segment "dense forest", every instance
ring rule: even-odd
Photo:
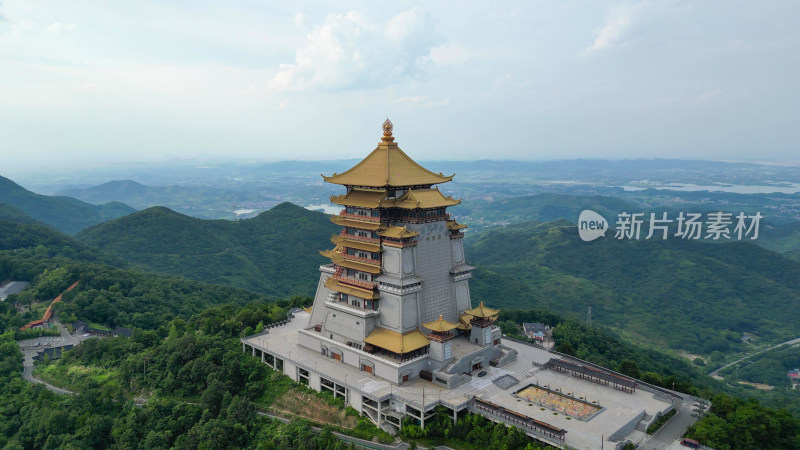
[[[470,260],[479,267],[472,284],[473,296],[501,307],[525,308],[533,305],[578,319],[586,318],[587,307],[591,306],[593,322],[617,330],[630,341],[648,342],[655,346],[711,356],[712,362],[725,353],[743,351],[742,332],[752,333],[760,342],[780,342],[797,336],[795,317],[800,316],[800,264],[746,242],[715,244],[677,240],[642,241],[607,238],[587,243],[580,240],[576,228],[565,222],[546,223],[529,222],[480,232],[465,242]]]
[[[311,295],[319,277],[318,266],[326,261],[317,251],[331,247],[330,236],[340,229],[330,222],[327,215],[307,210],[289,203],[283,203],[254,218],[237,221],[198,219],[183,215],[162,207],[155,207],[86,229],[76,236],[80,242],[127,260],[143,268],[161,273],[178,275],[205,282],[226,284],[276,296],[283,296],[296,294]]]
[[[335,429],[368,438],[385,437],[366,420],[353,418],[348,429],[327,428],[316,434],[307,422],[297,421],[288,426],[258,414],[288,393],[312,394],[242,353],[237,339],[285,317],[289,308],[309,303],[305,296],[282,300],[239,289],[139,271],[142,262],[128,262],[112,251],[101,252],[42,225],[0,222],[0,278],[33,281],[33,286],[0,304],[0,330],[11,330],[36,317],[35,311],[20,314],[12,303],[30,304],[51,298],[76,280],[80,286],[65,296],[57,311],[64,321],[80,319],[100,324],[135,328],[133,337],[86,341],[61,359],[38,366],[36,375],[76,391],[78,395],[62,397],[21,380],[21,356],[10,332],[0,337],[0,448],[104,447],[281,448],[336,448],[344,445],[330,433]],[[635,283],[624,293],[602,283],[605,276],[624,280],[650,278],[678,292],[675,302],[697,291],[675,285],[674,281],[645,270],[642,264],[666,264],[666,272],[688,265],[702,274],[689,278],[704,296],[721,302],[706,285],[720,282],[718,277],[734,277],[740,258],[758,258],[750,264],[765,271],[740,275],[722,295],[735,296],[734,306],[747,307],[743,297],[757,289],[767,289],[762,300],[768,302],[796,287],[798,281],[780,268],[787,262],[751,245],[698,245],[689,251],[664,244],[650,249],[610,240],[582,257],[583,246],[569,240],[577,234],[567,226],[526,224],[534,229],[509,227],[515,251],[491,232],[478,235],[471,249],[483,265],[481,272],[492,274],[510,296],[519,295],[518,310],[505,308],[499,321],[505,333],[518,333],[517,322],[540,321],[553,325],[557,349],[659,385],[712,398],[716,407],[689,431],[689,435],[717,448],[752,448],[751,442],[760,442],[761,448],[795,448],[800,446],[800,424],[789,412],[764,407],[753,401],[738,400],[720,391],[743,392],[709,379],[696,366],[654,350],[651,346],[632,345],[614,336],[620,329],[627,339],[638,330],[629,331],[607,318],[622,312],[596,302],[595,327],[589,328],[553,303],[553,293],[585,300],[595,298],[610,300],[615,294],[642,300],[646,291],[662,302],[652,284]],[[420,441],[458,443],[464,448],[518,445],[516,432],[468,416],[459,424],[406,431],[408,438]],[[787,318],[767,312],[746,322],[786,325]],[[522,267],[540,280],[540,293],[514,275]],[[283,206],[289,213],[271,223],[279,229],[292,228],[295,206]],[[623,253],[627,259],[606,264],[589,265],[610,251]],[[317,403],[345,411],[342,404],[320,395]],[[265,225],[244,220],[241,230],[260,231]],[[473,296],[478,299],[487,285],[478,275]],[[485,263],[493,259],[507,261],[508,268]],[[733,346],[738,345],[730,328],[725,338]],[[531,301],[539,302],[545,309],[529,310]],[[329,226],[325,221],[296,226]],[[632,313],[647,316],[627,302]],[[683,314],[693,313],[683,305]]]

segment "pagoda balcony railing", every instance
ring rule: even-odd
[[[357,214],[347,213],[345,209],[342,209],[339,215],[342,217],[349,218],[356,220],[366,221],[373,222],[380,222],[381,220],[380,216],[375,217],[368,215],[363,215]]]
[[[423,216],[418,214],[416,218],[410,214],[402,214],[394,213],[393,214],[391,210],[386,218],[390,221],[396,221],[408,223],[423,223],[435,221],[447,220],[451,219],[451,215],[447,212],[439,214],[435,214]]]
[[[380,238],[375,238],[363,236],[353,235],[355,234],[348,234],[344,229],[338,234],[345,238],[353,240],[366,242],[371,243],[380,243]]]
[[[340,274],[334,274],[333,278],[338,280],[344,283],[349,284],[368,289],[373,289],[377,286],[377,282],[365,280],[358,279]]]
[[[351,313],[363,318],[377,316],[381,313],[377,310],[371,309],[367,309],[351,305],[345,302],[341,302],[337,300],[326,299],[326,303],[328,306],[342,311]]]
[[[495,319],[489,318],[473,318],[470,322],[472,326],[483,327],[488,327],[492,325],[494,323]]]
[[[427,336],[430,340],[440,342],[444,342],[451,339],[455,337],[455,335],[451,333],[442,334],[440,333],[432,332],[427,335]]]
[[[354,261],[361,262],[373,265],[380,266],[381,262],[378,258],[378,260],[370,258],[366,258],[355,255],[345,253],[341,253],[341,256],[346,259]]]

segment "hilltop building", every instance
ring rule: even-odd
[[[442,193],[438,186],[451,181],[454,176],[431,172],[413,161],[394,141],[392,124],[387,118],[378,147],[348,171],[323,177],[326,182],[344,186],[344,193],[330,197],[332,202],[342,206],[341,212],[330,219],[342,229],[331,238],[333,248],[320,252],[331,261],[320,267],[320,277],[312,307],[293,313],[291,319],[266,327],[265,332],[242,339],[243,349],[298,382],[338,397],[387,431],[398,431],[404,418],[411,418],[424,427],[441,406],[455,419],[468,411],[523,429],[532,437],[558,447],[598,448],[604,441],[609,449],[622,446],[669,410],[678,395],[583,361],[503,337],[495,322],[500,312],[481,301],[474,305],[468,284],[474,268],[466,263],[463,246],[464,226],[446,211],[461,201]],[[550,330],[531,327],[531,332]]]
[[[463,374],[493,364],[497,365],[514,359],[516,352],[502,349],[500,329],[493,324],[499,311],[483,306],[472,308],[468,281],[474,268],[465,263],[462,240],[464,226],[447,214],[447,207],[459,204],[460,200],[445,195],[435,186],[449,181],[454,177],[428,171],[409,158],[394,141],[391,122],[387,119],[383,126],[383,135],[377,148],[358,164],[344,173],[323,176],[326,182],[345,186],[345,193],[330,199],[343,207],[340,214],[331,218],[334,223],[342,226],[341,233],[332,237],[333,249],[321,253],[332,261],[320,268],[321,274],[308,329],[300,331],[300,344],[335,359],[398,384],[420,377],[434,378],[447,387],[454,387],[470,379]]]

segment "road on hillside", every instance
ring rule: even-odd
[[[654,434],[647,440],[641,444],[640,449],[666,449],[683,435],[688,427],[697,421],[699,418],[692,415],[695,402],[694,398],[690,396],[686,396],[683,400],[676,400],[675,407],[677,413]]]
[[[720,378],[718,374],[720,371],[726,368],[739,363],[740,362],[747,359],[760,354],[774,349],[784,345],[789,345],[800,344],[800,338],[796,338],[791,340],[775,345],[751,354],[746,355],[740,358],[735,361],[725,365],[708,374],[712,377],[716,378]]]

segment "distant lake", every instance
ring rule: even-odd
[[[337,206],[330,204],[320,204],[316,205],[308,205],[303,207],[313,211],[322,211],[329,215],[337,214],[341,211],[342,207],[341,206]]]
[[[634,186],[626,185],[620,186],[626,191],[637,191],[647,189],[669,190],[682,191],[699,191],[722,192],[745,194],[765,194],[779,192],[779,193],[792,194],[800,192],[800,184],[796,183],[782,183],[778,186],[772,185],[711,185],[679,184],[674,184],[639,186]]]

